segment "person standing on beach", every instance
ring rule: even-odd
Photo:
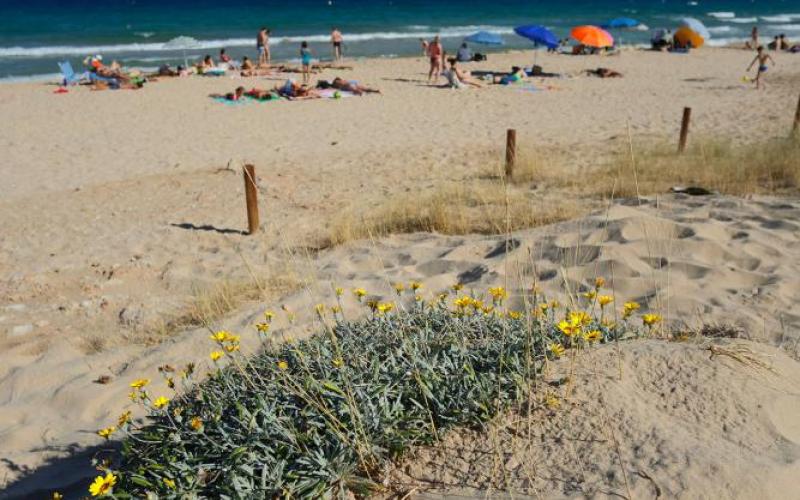
[[[437,35],[429,45],[428,50],[428,54],[430,62],[430,67],[428,79],[429,84],[433,78],[434,85],[438,83],[442,68],[442,61],[443,49],[440,41],[440,37]]]
[[[758,46],[757,51],[757,55],[748,67],[747,72],[758,62],[758,68],[756,76],[754,80],[756,90],[762,87],[761,81],[762,74],[766,72],[768,68],[767,63],[772,62],[773,67],[775,63],[771,56],[765,52],[763,46]]]
[[[266,27],[262,27],[258,33],[257,38],[258,60],[258,67],[264,67],[268,66],[270,62],[269,39],[269,31]]]
[[[423,38],[421,38],[420,41],[421,43],[423,56],[428,56],[429,50],[429,42]]]
[[[745,44],[747,48],[755,50],[759,47],[759,39],[758,30],[757,26],[754,26],[751,31],[751,40]]]
[[[334,27],[331,34],[331,41],[333,49],[333,53],[334,61],[338,62],[342,60],[342,51],[343,37],[341,33],[338,28]]]
[[[308,84],[310,80],[310,75],[312,59],[312,54],[310,50],[306,41],[302,41],[301,46],[300,52],[302,67],[302,78],[304,84]]]

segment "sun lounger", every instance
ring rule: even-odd
[[[62,86],[75,85],[82,81],[90,78],[90,75],[88,71],[86,71],[80,74],[76,74],[70,62],[68,60],[63,62],[58,62],[58,65],[62,74],[63,79]]]

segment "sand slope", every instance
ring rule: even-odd
[[[623,348],[625,380],[620,384],[599,376],[607,386],[579,385],[575,401],[595,401],[603,388],[608,391],[608,413],[626,424],[618,429],[618,438],[627,444],[623,454],[645,473],[652,475],[669,496],[731,495],[755,491],[756,481],[740,472],[753,469],[766,476],[790,480],[797,454],[797,430],[791,416],[797,413],[798,362],[800,330],[800,307],[797,277],[800,267],[796,221],[800,212],[799,199],[665,196],[621,204],[582,219],[513,234],[510,238],[416,234],[348,244],[313,257],[296,257],[303,290],[278,301],[297,314],[297,322],[289,326],[285,314],[278,314],[276,335],[302,335],[317,328],[313,320],[314,303],[333,303],[333,286],[364,287],[375,296],[392,300],[391,282],[420,279],[428,296],[459,282],[479,292],[492,285],[505,283],[512,292],[511,307],[521,307],[516,292],[536,282],[543,292],[564,302],[597,276],[605,277],[618,302],[636,298],[647,308],[663,312],[667,323],[683,330],[698,329],[705,323],[739,324],[746,336],[776,347],[746,343],[777,370],[778,376],[746,382],[755,375],[750,370],[720,358],[712,360],[697,344],[631,343]],[[85,460],[60,460],[71,450],[102,443],[92,432],[110,423],[127,407],[128,382],[142,376],[154,379],[153,394],[170,394],[156,369],[167,362],[175,367],[192,360],[205,367],[212,345],[206,330],[189,331],[150,349],[135,345],[114,347],[88,357],[65,338],[53,340],[44,352],[8,356],[0,374],[0,414],[4,479],[10,486],[5,495],[22,495],[48,485],[63,485],[92,473]],[[620,487],[617,476],[604,483],[603,474],[613,463],[608,447],[585,451],[605,456],[581,483],[565,488],[539,478],[534,486],[512,481],[513,488],[534,488],[567,494]],[[240,310],[215,326],[243,333],[245,351],[257,348],[254,326],[265,305],[257,304]],[[614,368],[614,350],[605,349],[580,362],[580,370]],[[560,475],[575,452],[555,445],[547,455]],[[462,485],[479,489],[489,487],[495,475]],[[430,468],[429,477],[450,481],[453,470],[438,471]],[[351,317],[362,311],[348,295],[346,313]],[[725,485],[707,486],[707,479],[724,476]],[[93,383],[102,374],[113,378],[107,386]],[[650,483],[636,479],[633,489],[645,491]],[[703,456],[690,453],[702,436]],[[585,422],[582,432],[595,432],[595,427]],[[674,411],[671,421],[664,422],[664,411]],[[683,396],[661,397],[673,389]],[[732,438],[720,425],[736,431]],[[570,416],[581,421],[580,410]]]

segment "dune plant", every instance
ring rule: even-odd
[[[395,286],[398,303],[371,301],[366,291],[358,288],[352,293],[369,311],[361,320],[345,321],[340,302],[343,290],[337,289],[337,305],[316,307],[322,330],[304,341],[273,342],[272,312],[253,328],[264,344],[255,356],[243,356],[239,350],[240,336],[222,330],[210,336],[216,347],[210,354],[211,373],[201,382],[194,382],[196,366],[164,369],[170,387],[181,381],[173,398],[149,392],[149,379],[132,381],[130,398],[148,407],[149,415],[141,426],[133,423],[128,412],[119,418],[118,425],[101,430],[107,439],[117,428],[126,434],[119,468],[103,470],[93,490],[116,498],[169,497],[253,498],[280,497],[320,498],[370,494],[382,489],[381,477],[387,466],[411,447],[436,443],[446,431],[459,426],[479,427],[510,407],[531,400],[537,377],[550,360],[589,346],[637,335],[632,303],[626,303],[619,322],[612,322],[613,298],[596,293],[581,303],[582,309],[564,307],[533,292],[524,295],[525,312],[505,309],[509,294],[503,287],[491,287],[485,297],[463,294],[459,285],[427,302],[419,296],[421,284],[413,282],[407,286]]]

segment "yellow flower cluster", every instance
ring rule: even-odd
[[[491,295],[494,302],[501,302],[508,298],[508,292],[502,287],[493,287],[488,290],[490,295]]]
[[[623,319],[628,319],[636,310],[640,309],[640,305],[636,302],[626,302],[623,306]]]

